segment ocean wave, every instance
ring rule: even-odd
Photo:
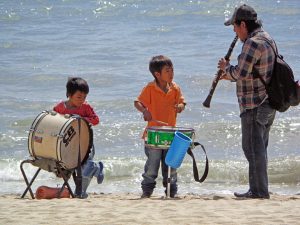
[[[248,164],[246,161],[220,160],[210,160],[209,163],[210,167],[207,182],[216,183],[230,183],[247,184],[248,180]],[[104,165],[105,178],[106,182],[113,182],[116,180],[134,180],[141,177],[141,176],[145,162],[145,158],[133,158],[110,157],[101,159]],[[268,165],[269,183],[272,184],[287,184],[295,185],[300,183],[300,156],[295,157],[287,157],[270,160]],[[1,182],[6,182],[19,181],[23,180],[19,169],[21,160],[11,159],[0,159],[0,172]],[[192,165],[192,161],[187,156],[178,171],[178,175],[181,182],[186,183],[194,182]],[[203,173],[205,164],[203,160],[198,160],[197,163],[200,176]],[[54,179],[56,177],[51,173],[44,173],[44,175],[38,178],[41,180]],[[33,175],[37,168],[32,166],[27,166],[25,170],[31,176]],[[98,157],[95,161],[99,161]]]

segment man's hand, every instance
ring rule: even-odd
[[[223,58],[221,58],[218,63],[218,68],[224,72],[225,72],[225,70],[227,66],[227,65],[230,63]]]
[[[218,68],[223,71],[223,73],[220,78],[220,80],[224,79],[226,80],[230,80],[225,73],[226,68],[229,64],[229,61],[227,61],[223,58],[221,58],[218,63]]]

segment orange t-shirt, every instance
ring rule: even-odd
[[[169,91],[166,93],[161,90],[157,85],[155,81],[151,81],[143,89],[140,95],[138,96],[137,101],[141,102],[150,112],[154,120],[158,120],[166,123],[170,126],[176,126],[176,121],[177,113],[174,105],[181,103],[185,103],[184,98],[182,94],[179,86],[174,82],[171,83]],[[146,127],[153,126],[161,126],[161,124],[154,121],[149,121]],[[143,136],[145,136],[145,132]]]

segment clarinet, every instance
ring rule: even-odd
[[[221,76],[223,72],[221,69],[219,69],[212,83],[209,94],[208,95],[204,102],[202,103],[204,107],[210,108],[210,104],[216,87]],[[235,36],[234,40],[233,40],[227,53],[225,57],[223,58],[228,61],[230,57],[234,47],[238,39],[238,36]]]

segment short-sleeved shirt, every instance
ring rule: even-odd
[[[63,114],[76,114],[82,117],[86,120],[93,125],[97,125],[99,122],[99,118],[92,107],[86,102],[83,103],[80,107],[72,109],[68,109],[64,101],[62,101],[56,105],[56,106],[52,109],[58,113]]]
[[[140,94],[136,100],[140,102],[149,110],[151,114],[153,119],[168,123],[169,126],[176,126],[176,121],[177,113],[175,107],[176,104],[185,103],[185,101],[180,88],[175,82],[172,82],[169,89],[167,93],[166,93],[159,88],[155,81],[149,83],[145,86]],[[161,126],[161,124],[154,121],[148,121],[147,127],[150,126]]]

